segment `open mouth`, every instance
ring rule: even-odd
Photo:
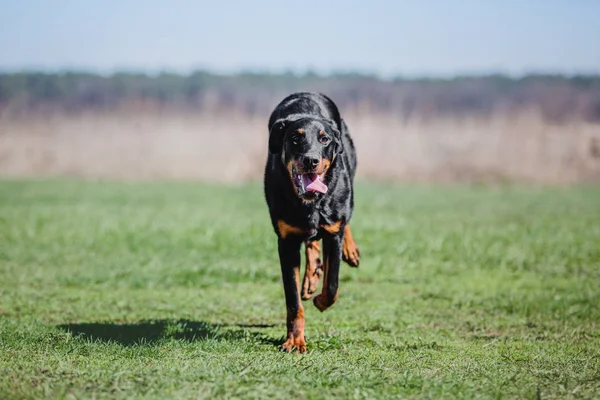
[[[298,192],[298,195],[301,196],[311,193],[319,193],[326,194],[328,189],[324,182],[323,183],[325,172],[320,174],[314,173],[298,173],[294,166],[292,169],[292,178]]]

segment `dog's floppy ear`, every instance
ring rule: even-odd
[[[330,126],[330,130],[332,134],[334,143],[335,143],[336,147],[336,154],[339,154],[343,153],[344,147],[343,149],[342,133],[341,129],[338,129],[337,124],[334,120],[329,120],[328,122]]]
[[[283,145],[284,129],[287,121],[284,119],[277,119],[272,125],[270,129],[269,138],[269,152],[275,154],[281,152]]]

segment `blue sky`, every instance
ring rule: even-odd
[[[88,69],[103,72],[126,69],[147,71],[170,70],[184,72],[200,67],[219,72],[232,72],[249,69],[274,71],[311,69],[321,73],[336,71],[354,71],[376,73],[384,76],[403,75],[443,75],[497,72],[516,74],[531,72],[600,73],[600,0],[442,0],[370,1],[308,0],[297,2],[278,0],[234,1],[150,0],[38,0],[0,0],[0,70],[38,69]]]

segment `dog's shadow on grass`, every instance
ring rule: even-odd
[[[281,340],[273,339],[260,330],[277,326],[270,324],[213,324],[202,321],[181,320],[149,320],[126,324],[109,322],[91,323],[77,323],[58,325],[59,329],[69,332],[76,336],[93,341],[116,343],[126,346],[153,344],[167,340],[196,341],[209,340],[246,341],[264,343],[276,346],[281,344]]]

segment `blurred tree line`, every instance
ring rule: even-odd
[[[416,117],[427,118],[465,116],[489,117],[500,113],[513,114],[525,109],[536,109],[548,122],[559,123],[574,119],[600,123],[600,76],[529,75],[521,78],[512,78],[504,75],[466,76],[444,79],[402,79],[383,80],[374,76],[359,74],[336,74],[325,76],[309,73],[299,75],[291,73],[274,74],[245,72],[233,75],[221,75],[199,70],[187,75],[163,73],[153,75],[138,73],[116,73],[108,76],[82,72],[46,73],[33,72],[13,73],[0,73],[0,110],[13,113],[50,112],[75,112],[87,110],[113,111],[127,107],[189,110],[197,112],[220,113],[236,112],[254,116],[259,115],[266,116],[283,97],[294,91],[320,91],[332,97],[345,111],[392,114],[405,119]]]

